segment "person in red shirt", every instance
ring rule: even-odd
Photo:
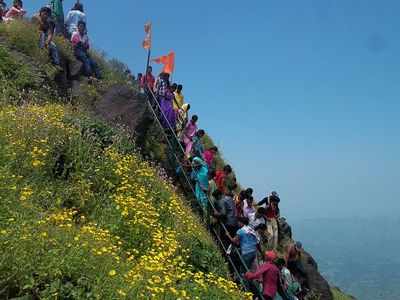
[[[150,66],[148,66],[146,74],[141,78],[141,86],[143,87],[147,85],[148,88],[152,91],[154,90],[155,80],[154,76],[152,74],[152,67]]]
[[[274,251],[268,251],[265,255],[266,262],[257,268],[256,272],[248,272],[244,275],[245,279],[249,280],[253,280],[262,277],[263,287],[263,295],[266,300],[273,300],[277,293],[279,281],[279,276],[280,272],[277,266],[273,262],[277,257]]]
[[[267,230],[269,238],[268,243],[268,247],[271,249],[277,249],[279,236],[278,225],[278,220],[280,212],[279,207],[280,198],[277,192],[272,192],[269,196],[265,198],[257,204],[260,206],[264,204],[267,204],[266,212],[265,216],[267,220]]]
[[[226,194],[228,189],[226,181],[227,177],[228,176],[232,173],[232,169],[230,165],[226,165],[223,169],[224,170],[218,170],[216,173],[215,181],[219,190],[223,193]]]

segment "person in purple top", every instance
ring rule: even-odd
[[[198,117],[197,115],[193,115],[191,119],[187,124],[183,131],[182,136],[182,142],[184,143],[185,147],[185,154],[186,158],[189,158],[192,150],[193,144],[193,137],[194,137],[196,133],[198,128],[197,125]]]

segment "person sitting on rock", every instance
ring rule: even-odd
[[[265,255],[266,262],[257,268],[256,272],[249,272],[244,275],[245,279],[252,280],[262,278],[263,286],[263,295],[265,300],[273,300],[277,293],[279,281],[279,270],[277,266],[273,262],[277,257],[274,251],[268,251]]]
[[[31,20],[38,25],[39,31],[39,47],[42,49],[46,48],[49,52],[49,54],[53,64],[58,66],[60,63],[59,52],[57,47],[53,40],[55,25],[53,21],[50,16],[51,16],[51,9],[48,7],[42,7],[39,12],[39,13],[35,15]]]
[[[23,8],[23,4],[22,0],[14,0],[13,5],[7,12],[4,17],[4,20],[8,22],[14,20],[18,19],[22,19],[26,13],[26,12]]]
[[[83,66],[84,75],[90,78],[96,77],[95,78],[100,80],[101,76],[98,67],[95,61],[90,57],[89,52],[90,45],[88,36],[86,32],[86,23],[82,21],[78,21],[78,30],[73,33],[71,40],[73,47],[75,56],[78,60],[82,62]]]
[[[3,17],[5,17],[5,15],[7,12],[7,4],[3,1],[5,0],[0,0],[0,24],[3,20]]]
[[[68,13],[65,22],[67,37],[70,38],[74,32],[78,31],[78,23],[81,21],[87,23],[86,19],[86,15],[85,15],[83,6],[82,4],[77,2],[73,7]]]
[[[53,20],[55,23],[55,34],[64,36],[65,31],[64,22],[64,17],[63,0],[52,0],[50,1],[50,5],[52,12],[52,16]]]

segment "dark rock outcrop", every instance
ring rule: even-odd
[[[108,122],[121,125],[129,129],[129,131],[135,135],[136,141],[139,146],[143,144],[147,131],[153,120],[151,113],[148,106],[147,101],[144,95],[138,93],[128,85],[114,85],[106,91],[101,100],[93,106],[95,114]]]

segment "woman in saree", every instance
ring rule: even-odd
[[[205,212],[207,211],[208,203],[208,198],[207,196],[209,188],[208,172],[208,168],[206,163],[199,157],[195,157],[192,162],[192,166],[193,170],[191,176],[195,183],[195,192],[196,198],[198,202]]]
[[[161,123],[165,129],[171,129],[175,132],[176,124],[176,114],[173,108],[174,95],[171,89],[169,81],[169,74],[165,73],[160,73],[160,80],[157,86],[157,96],[161,111],[160,119]]]

